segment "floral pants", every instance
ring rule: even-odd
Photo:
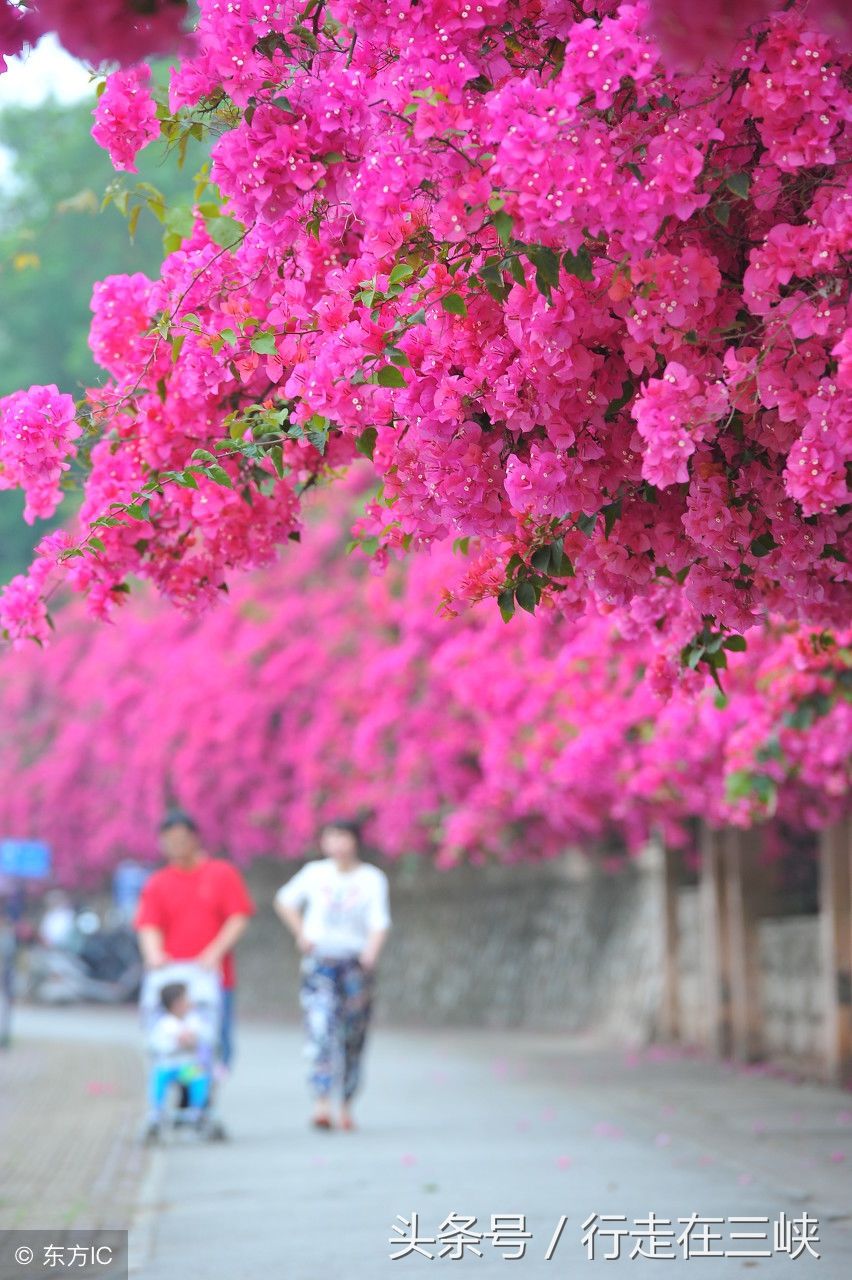
[[[314,1096],[328,1096],[338,1084],[345,1101],[351,1099],[360,1084],[361,1061],[372,1005],[373,975],[365,970],[356,958],[332,959],[307,955],[301,961],[300,1002],[307,1039],[306,1054],[310,1062],[309,1083]]]

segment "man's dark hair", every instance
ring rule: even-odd
[[[188,989],[186,983],[176,982],[172,982],[164,985],[160,993],[161,1004],[166,1011],[171,1012],[176,1002],[186,995]]]
[[[326,820],[321,827],[321,832],[334,831],[342,831],[351,835],[354,839],[360,851],[363,842],[362,831],[362,824],[356,820],[346,818]]]
[[[173,809],[168,812],[160,823],[159,830],[161,834],[171,829],[179,827],[184,827],[195,834],[199,833],[198,825],[192,817],[184,811],[179,809]]]

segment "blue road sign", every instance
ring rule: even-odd
[[[40,879],[49,876],[51,869],[51,850],[47,843],[35,840],[3,839],[0,842],[0,873],[21,878]]]

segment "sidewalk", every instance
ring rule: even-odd
[[[238,1072],[223,1093],[222,1110],[234,1138],[230,1144],[203,1148],[182,1143],[155,1154],[134,1234],[136,1274],[149,1280],[242,1280],[281,1276],[289,1280],[371,1280],[382,1275],[429,1275],[452,1260],[415,1255],[392,1262],[389,1239],[394,1222],[418,1212],[420,1235],[434,1236],[449,1213],[478,1218],[471,1231],[489,1232],[492,1214],[525,1214],[532,1239],[508,1275],[557,1277],[602,1262],[612,1240],[599,1241],[597,1263],[588,1263],[581,1242],[581,1224],[591,1214],[626,1215],[628,1226],[652,1213],[675,1220],[689,1215],[795,1217],[806,1211],[820,1219],[820,1260],[798,1257],[793,1274],[847,1280],[852,1262],[852,1098],[845,1093],[734,1070],[672,1053],[613,1054],[558,1037],[513,1033],[441,1034],[377,1029],[370,1050],[358,1133],[319,1133],[309,1130],[298,1033],[293,1029],[242,1028]],[[788,1255],[690,1259],[707,1280],[724,1280],[750,1268],[765,1276],[788,1275],[793,1263]],[[488,1239],[452,1265],[473,1276],[505,1276],[508,1261]],[[605,1264],[654,1279],[686,1263],[628,1258],[630,1241],[619,1259]],[[767,1241],[731,1244],[729,1231],[760,1231],[759,1226],[728,1225],[722,1248],[767,1249]],[[551,1261],[543,1258],[562,1214],[568,1218]]]
[[[134,1011],[55,1011],[20,1009],[15,1011],[12,1048],[0,1052],[0,1229],[124,1227],[130,1219],[145,1166],[145,1154],[137,1145],[139,1100],[143,1082]]]
[[[723,1247],[731,1247],[730,1229],[760,1231],[760,1227],[729,1224],[733,1215],[770,1219],[809,1213],[820,1221],[820,1260],[785,1256],[690,1259],[707,1280],[728,1280],[749,1268],[764,1276],[810,1275],[821,1280],[847,1280],[852,1258],[852,1095],[701,1061],[673,1052],[620,1053],[554,1035],[492,1032],[442,1033],[377,1029],[369,1049],[358,1133],[310,1131],[298,1030],[256,1026],[241,1028],[237,1073],[222,1095],[222,1111],[233,1138],[223,1146],[181,1141],[147,1154],[136,1144],[144,1078],[133,1011],[87,1010],[19,1010],[15,1048],[0,1057],[0,1227],[131,1226],[131,1268],[136,1280],[371,1280],[384,1275],[428,1275],[451,1266],[473,1276],[556,1277],[603,1264],[613,1238],[599,1237],[596,1262],[587,1262],[580,1225],[591,1215],[620,1215],[627,1230],[650,1213],[676,1221],[693,1213],[725,1219]],[[470,1232],[489,1232],[492,1214],[526,1215],[527,1255],[509,1264],[516,1247],[473,1239],[483,1256],[465,1250],[460,1260],[414,1255],[392,1261],[391,1229],[418,1213],[420,1236],[436,1236],[448,1214],[474,1218]],[[686,1265],[681,1255],[671,1262],[628,1257],[634,1238],[605,1266],[656,1279]],[[562,1219],[565,1226],[549,1262],[543,1257]],[[743,1252],[773,1246],[770,1240],[740,1243]]]

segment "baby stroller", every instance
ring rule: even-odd
[[[144,1137],[149,1144],[183,1129],[210,1141],[221,1141],[227,1136],[214,1108],[214,1070],[221,1023],[221,993],[218,975],[190,962],[176,962],[148,972],[143,981],[140,1004],[141,1017],[149,1054],[149,1114]]]

